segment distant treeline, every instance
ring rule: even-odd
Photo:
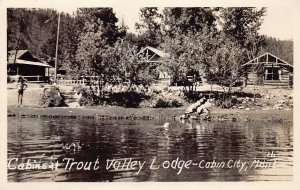
[[[293,45],[293,41],[291,40],[281,40],[271,37],[266,37],[265,40],[265,46],[263,47],[263,51],[265,52],[269,52],[277,56],[291,64],[295,64],[293,62],[293,54],[294,50]]]

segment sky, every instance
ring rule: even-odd
[[[278,38],[282,40],[293,39],[294,29],[294,14],[293,10],[289,7],[268,7],[267,10],[267,14],[264,18],[264,21],[262,25],[260,30],[261,34],[266,34],[266,35]]]
[[[294,15],[292,7],[267,7],[267,13],[262,24],[260,32],[262,34],[273,37],[283,40],[288,40],[293,39],[293,35],[294,31],[293,29],[294,23]],[[123,19],[125,23],[129,28],[129,31],[135,33],[135,23],[139,21],[139,9],[141,8],[133,4],[134,5],[128,6],[131,9],[120,7],[122,6],[114,7],[113,9],[120,22]],[[75,10],[74,8],[67,8],[60,10],[66,12],[71,12]]]

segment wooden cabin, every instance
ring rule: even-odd
[[[163,63],[163,59],[166,57],[170,56],[169,54],[155,48],[148,46],[144,48],[138,53],[141,54],[145,57],[147,63],[151,64],[152,63]],[[170,85],[170,81],[171,77],[166,71],[161,70],[160,69],[158,78],[160,83],[165,83],[169,85]]]
[[[42,61],[35,57],[27,50],[13,50],[8,52],[8,56],[7,69],[8,75],[22,75],[23,77],[29,81],[48,81],[49,79],[49,68],[51,68],[51,66],[46,63],[42,62]]]
[[[293,69],[293,65],[290,64],[276,56],[270,53],[266,53],[253,59],[244,64],[243,66],[246,72],[247,84],[252,85],[254,85],[252,84],[258,85],[277,86],[288,87],[292,84]]]
[[[185,81],[173,81],[171,80],[172,78],[169,73],[161,68],[159,71],[158,82],[161,83],[169,85],[182,86],[184,86],[188,84],[200,85],[205,79],[201,77],[199,77],[199,71],[190,71],[186,73],[187,77],[187,80]],[[139,54],[142,54],[145,58],[147,63],[151,64],[152,63],[156,63],[163,64],[164,58],[166,58],[170,57],[170,54],[149,46],[147,46],[140,51]]]

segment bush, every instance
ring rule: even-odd
[[[59,88],[55,87],[50,87],[52,88],[46,88],[45,87],[44,92],[41,96],[41,99],[40,104],[46,107],[61,107],[66,106],[64,99],[65,101],[65,99],[61,93],[60,94]]]
[[[143,93],[139,93],[134,91],[129,91],[127,92],[122,92],[114,93],[110,94],[106,101],[109,105],[119,106],[126,107],[139,107],[141,102],[150,98],[149,97]]]
[[[205,95],[201,92],[197,91],[186,91],[188,92],[184,92],[184,97],[186,100],[187,101],[191,103],[198,101],[200,98],[204,96]]]
[[[93,106],[98,104],[99,102],[99,98],[88,88],[78,87],[77,91],[79,92],[76,92],[81,94],[81,96],[78,101],[79,105],[82,106]]]
[[[221,97],[219,96],[215,103],[215,105],[222,108],[227,108],[225,109],[231,108],[235,106],[238,106],[242,103],[234,96],[227,96]]]
[[[169,96],[163,95],[159,94],[161,95],[152,96],[152,98],[151,99],[147,101],[142,103],[141,106],[142,107],[160,108],[178,107],[179,107],[183,106],[184,102],[185,101],[181,98],[177,96]]]

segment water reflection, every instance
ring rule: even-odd
[[[175,121],[158,120],[146,121],[116,120],[79,120],[57,119],[53,120],[21,118],[17,119],[8,118],[8,158],[18,158],[17,164],[27,163],[28,159],[34,160],[38,163],[44,163],[49,165],[57,163],[57,170],[47,169],[38,169],[20,170],[8,169],[8,181],[15,181],[148,181],[229,181],[292,180],[292,170],[293,138],[292,123],[250,122],[241,123],[233,122],[202,122],[182,123]],[[204,163],[236,161],[244,162],[250,165],[255,160],[277,163],[277,168],[261,168],[242,170],[238,168],[199,168],[199,164],[183,170],[178,175],[179,169],[168,168],[163,169],[161,164],[165,161],[171,161],[176,159],[184,161],[192,160],[193,163]],[[120,171],[113,168],[106,169],[108,159],[114,159],[123,161],[130,158],[135,161],[146,162],[140,172],[138,167],[134,167],[125,171]],[[65,169],[67,161],[63,158],[71,158],[76,161],[89,162],[99,161],[98,170],[77,170],[75,166],[71,170]],[[77,144],[82,143],[81,148],[65,148],[66,144],[74,142]],[[273,157],[267,156],[268,152],[274,152]]]

